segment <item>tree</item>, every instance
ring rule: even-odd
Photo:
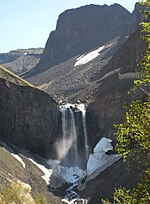
[[[102,204],[146,204],[150,203],[150,94],[149,90],[150,80],[150,21],[149,23],[150,17],[150,0],[140,2],[145,6],[144,12],[145,20],[141,24],[142,27],[141,36],[147,43],[147,49],[145,55],[141,61],[140,65],[141,69],[138,79],[134,81],[135,85],[135,89],[140,88],[145,94],[145,101],[137,100],[139,101],[133,101],[130,106],[129,104],[126,108],[125,122],[116,126],[117,128],[117,132],[116,134],[118,142],[116,146],[116,149],[119,155],[123,156],[125,162],[128,158],[135,159],[141,164],[142,168],[140,169],[141,173],[141,176],[137,187],[131,190],[123,188],[116,189],[113,195],[113,203],[108,200],[102,200]]]

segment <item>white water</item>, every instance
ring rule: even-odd
[[[65,156],[67,153],[68,152],[67,147],[67,109],[64,107],[61,108],[62,118],[62,126],[63,138],[62,147],[63,151],[62,149],[64,156],[64,157],[63,165],[66,166],[68,162],[67,160],[67,156],[66,158]]]
[[[77,140],[77,136],[75,122],[73,110],[70,108],[69,107],[69,111],[71,118],[70,117],[71,123],[71,132],[72,136],[71,134],[73,141],[71,155],[72,158],[73,156],[74,160],[74,166],[78,166],[79,164],[78,153]]]
[[[89,153],[88,140],[86,122],[86,109],[84,105],[85,104],[71,104],[67,103],[69,104],[63,105],[61,106],[62,122],[62,134],[63,132],[62,141],[62,146],[61,150],[62,150],[60,154],[63,154],[63,158],[62,162],[63,166],[69,166],[67,167],[74,166],[80,166],[80,161],[78,161],[82,158],[85,162],[87,162]],[[83,129],[83,138],[82,135],[77,135],[75,120],[75,110],[79,112],[81,112],[82,116],[82,121],[81,121]],[[83,147],[80,148],[84,149],[84,155],[79,155],[78,144],[81,141],[78,141],[79,136],[82,137],[81,140],[83,139],[84,141]]]
[[[84,139],[85,146],[86,156],[86,162],[88,159],[89,153],[88,138],[87,132],[86,119],[86,109],[84,104],[81,104],[76,107],[82,112],[82,121],[83,125]]]
[[[72,184],[65,192],[65,196],[63,200],[62,198],[62,203],[77,203],[78,201],[81,203],[87,203],[87,200],[80,199],[76,191],[78,186],[81,185],[82,187],[81,181],[85,180],[85,182],[97,176],[99,172],[103,171],[106,168],[111,165],[118,160],[115,155],[106,155],[105,153],[113,148],[111,144],[111,140],[107,138],[102,138],[99,142],[94,149],[94,153],[89,155],[88,137],[87,133],[86,120],[86,109],[84,104],[67,104],[61,106],[62,122],[62,148],[62,152],[65,152],[64,156],[61,162],[62,166],[59,165],[54,171],[56,176],[63,178],[66,182]],[[78,167],[83,167],[80,162],[86,163],[87,165],[86,171],[84,171]],[[75,114],[79,114],[79,111],[82,116],[81,121],[76,121],[81,117],[75,117]],[[79,122],[80,130],[81,131],[77,131],[76,122]],[[78,145],[81,147],[78,149]],[[76,134],[79,133],[79,135]]]
[[[72,109],[72,105],[71,104],[68,104],[61,106],[62,122],[62,131],[63,135],[62,140],[62,148],[63,160],[62,162],[63,166],[74,166],[74,167],[79,165],[79,157],[78,153],[77,138],[76,127],[75,122],[74,113]]]

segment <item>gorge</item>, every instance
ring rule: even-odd
[[[109,6],[89,5],[74,9],[67,10],[60,15],[57,22],[56,30],[51,32],[44,49],[29,49],[26,57],[25,50],[13,51],[13,57],[10,52],[8,55],[0,55],[0,60],[4,62],[0,69],[0,152],[2,156],[0,159],[0,191],[11,180],[18,179],[31,186],[33,196],[42,191],[47,198],[49,203],[57,204],[62,203],[79,203],[98,204],[102,198],[111,198],[114,190],[120,186],[131,188],[136,186],[138,179],[139,173],[136,169],[136,163],[133,163],[134,171],[129,174],[121,158],[117,156],[114,150],[116,142],[116,130],[113,125],[124,121],[124,113],[123,104],[138,99],[145,100],[145,94],[139,89],[135,93],[127,94],[133,87],[133,81],[137,76],[136,71],[138,63],[143,56],[147,45],[140,37],[141,33],[141,29],[139,25],[143,18],[140,12],[142,6],[137,3],[132,14],[120,5],[116,4]],[[3,67],[4,66],[13,68],[17,58],[22,64],[24,57],[28,58],[30,54],[34,54],[32,62],[35,66],[28,70],[28,66],[20,70],[21,65],[14,72],[20,74],[22,78],[12,73]],[[14,59],[14,52],[18,54]]]

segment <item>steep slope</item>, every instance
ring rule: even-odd
[[[87,117],[88,139],[90,147],[94,147],[97,142],[100,138],[105,136],[111,138],[115,143],[116,139],[114,133],[116,129],[112,125],[119,123],[124,119],[124,115],[125,111],[123,108],[124,103],[130,103],[131,100],[140,99],[144,100],[145,94],[141,90],[137,90],[135,94],[131,93],[129,96],[128,92],[133,88],[133,81],[138,75],[134,72],[138,70],[137,65],[143,55],[147,45],[140,37],[141,33],[139,28],[128,39],[121,47],[105,67],[102,68],[100,72],[92,77],[91,80],[95,81],[96,80],[99,85],[94,101],[88,105],[87,110]],[[90,181],[80,186],[79,190],[83,190],[80,193],[81,197],[89,199],[89,204],[96,204],[100,203],[100,200],[104,198],[108,198],[111,200],[115,188],[119,188],[121,186],[129,189],[136,187],[139,177],[139,173],[137,167],[136,161],[133,161],[130,167],[131,167],[129,172],[124,164],[121,159],[114,164],[103,171],[97,177]]]
[[[0,64],[1,64],[11,71],[16,74],[20,74],[20,73],[28,71],[34,67],[36,66],[36,65],[39,61],[41,55],[43,51],[43,48],[32,48],[28,49],[20,49],[11,51],[8,53],[1,53],[0,56]]]
[[[134,72],[137,71],[137,64],[143,55],[146,48],[146,44],[140,37],[140,33],[141,35],[140,29],[137,29],[122,46],[117,52],[107,65],[97,74],[90,79],[94,81],[96,80],[99,85],[97,92],[95,96],[95,100],[88,106],[87,113],[87,121],[88,125],[89,141],[91,146],[95,146],[96,142],[102,137],[106,136],[114,140],[116,139],[114,135],[115,129],[112,125],[119,123],[123,120],[123,116],[125,111],[123,107],[124,103],[129,103],[135,99],[144,98],[144,92],[138,89],[134,95],[132,91],[130,95],[128,93],[133,87],[133,82],[136,77],[137,79],[137,73]]]
[[[114,164],[106,169],[97,176],[97,177],[90,181],[86,184],[86,188],[81,192],[80,191],[80,195],[82,198],[89,199],[89,200],[88,204],[100,204],[101,199],[109,199],[111,200],[115,189],[119,188],[120,186],[124,187],[128,189],[131,189],[137,186],[137,184],[139,177],[139,173],[140,173],[137,167],[136,161],[135,161],[131,164],[131,168],[129,172],[129,170],[125,163],[124,164],[122,160],[119,160]]]
[[[59,101],[61,100],[66,101],[68,100],[72,102],[79,100],[84,102],[88,102],[92,100],[96,89],[97,89],[98,85],[96,81],[91,81],[90,78],[95,74],[99,72],[109,61],[116,51],[126,40],[126,38],[118,37],[100,47],[99,47],[94,50],[88,52],[83,55],[79,55],[74,57],[70,59],[65,62],[55,66],[35,76],[27,79],[28,81],[38,86],[49,93],[50,93]],[[90,60],[84,64],[82,61],[86,58],[86,55]],[[77,63],[81,63],[78,66]]]
[[[18,181],[22,183],[28,184],[31,189],[31,193],[33,197],[35,197],[40,194],[46,197],[48,201],[48,203],[58,204],[62,201],[61,200],[58,196],[56,196],[51,192],[49,190],[46,181],[46,176],[42,170],[45,169],[42,165],[43,165],[45,161],[44,158],[40,157],[37,155],[33,155],[27,151],[18,148],[12,145],[9,146],[4,143],[0,141],[0,156],[1,154],[0,161],[0,193],[10,182],[14,181]],[[47,169],[46,171],[48,173],[50,170]],[[33,163],[32,161],[36,162],[38,164]],[[48,182],[48,177],[47,180]]]
[[[66,11],[59,16],[57,23],[56,30],[52,31],[48,39],[42,56],[39,63],[33,71],[29,73],[26,77],[33,76],[51,67],[67,60],[77,55],[82,54],[88,51],[97,47],[103,46],[103,45],[117,37],[122,36],[126,36],[131,33],[134,29],[135,25],[134,19],[131,13],[124,8],[118,4],[115,4],[110,6],[104,5],[105,6],[93,5],[89,5],[85,6],[75,9],[71,9]]]
[[[0,67],[0,129],[0,139],[11,143],[23,148],[28,149],[36,153],[45,157],[53,157],[53,145],[56,141],[59,130],[59,111],[55,102],[49,95],[38,89],[32,86],[28,83],[20,78],[16,76],[2,67]]]

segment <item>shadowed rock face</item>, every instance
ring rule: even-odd
[[[57,24],[56,30],[51,33],[48,39],[42,56],[39,63],[36,67],[27,77],[32,76],[45,70],[55,65],[65,61],[76,55],[84,53],[98,46],[101,46],[107,42],[117,37],[121,36],[125,36],[131,33],[134,29],[134,19],[131,13],[121,6],[116,4],[109,6],[106,5],[102,6],[94,5],[90,5],[82,7],[75,9],[68,10],[61,14],[58,19]]]
[[[94,147],[101,137],[108,137],[115,140],[115,136],[114,135],[115,129],[112,125],[123,122],[123,119],[125,114],[125,110],[122,106],[126,103],[130,103],[133,100],[141,98],[144,98],[144,93],[138,89],[133,95],[133,91],[129,96],[128,92],[133,88],[133,81],[135,78],[135,70],[137,70],[137,64],[140,59],[143,55],[146,48],[146,43],[140,39],[140,28],[134,33],[133,33],[117,52],[107,65],[101,69],[100,73],[92,77],[91,80],[96,81],[100,84],[93,103],[89,104],[87,111],[87,124],[90,140],[90,146]],[[112,73],[109,76],[108,73]],[[116,70],[116,72],[113,71]]]
[[[47,94],[37,89],[30,87],[20,86],[10,82],[8,79],[0,78],[0,135],[0,139],[4,140],[11,143],[23,148],[27,149],[33,152],[48,158],[55,156],[55,150],[53,149],[53,145],[56,141],[58,135],[59,129],[59,111],[57,108],[56,104],[52,98]]]
[[[139,175],[140,173],[138,167],[137,169],[137,165],[136,161],[133,161],[133,163],[131,163],[131,167],[130,172],[127,168],[126,164],[121,160],[118,161],[106,169],[97,176],[97,177],[90,181],[86,183],[86,187],[80,194],[81,197],[89,200],[88,204],[97,204],[101,203],[101,199],[108,199],[112,200],[113,192],[114,194],[114,189],[117,189],[121,187],[124,187],[128,189],[132,189],[137,186],[137,183],[139,179]]]

